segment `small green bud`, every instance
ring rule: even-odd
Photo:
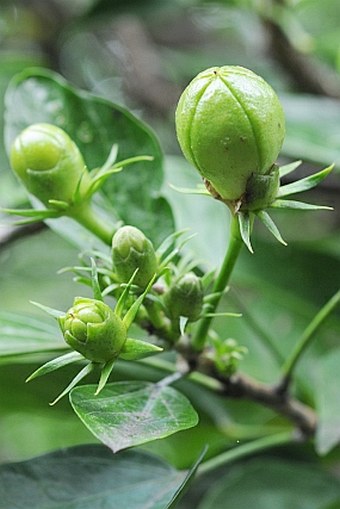
[[[69,309],[65,315],[60,317],[58,321],[66,342],[75,350],[79,352],[86,358],[92,361],[102,363],[113,359],[118,356],[127,338],[127,330],[122,320],[112,311],[110,307],[101,301],[93,299],[77,297],[74,301],[74,305]]]
[[[179,101],[176,112],[176,126],[179,143],[185,156],[198,170],[212,194],[226,202],[244,202],[246,193],[248,197],[247,205],[250,210],[251,206],[249,198],[252,194],[249,180],[253,175],[269,175],[277,158],[284,139],[285,125],[283,109],[275,92],[263,79],[247,69],[235,66],[224,66],[209,69],[198,74],[184,91]]]
[[[203,286],[200,278],[191,272],[184,276],[171,286],[164,296],[164,302],[167,313],[172,320],[178,320],[180,316],[186,317],[191,322],[197,321],[203,309]]]
[[[15,140],[10,150],[10,162],[13,170],[23,182],[30,193],[37,197],[41,202],[48,206],[50,200],[63,201],[72,204],[77,189],[80,193],[88,188],[89,180],[89,175],[82,156],[78,148],[68,135],[56,125],[43,124],[34,124],[22,131]]]
[[[121,282],[127,283],[130,279],[138,267],[138,271],[134,279],[133,283],[144,289],[157,271],[158,265],[154,248],[152,242],[146,237],[142,231],[132,226],[122,226],[114,235],[112,241],[112,249],[113,263],[118,277]]]

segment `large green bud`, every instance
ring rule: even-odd
[[[128,282],[136,270],[139,269],[134,279],[133,283],[144,289],[157,271],[158,267],[157,259],[152,242],[139,229],[132,226],[123,226],[117,230],[112,240],[112,254],[114,267],[119,280],[124,283]]]
[[[164,302],[167,314],[171,320],[178,320],[180,316],[186,317],[191,323],[199,319],[203,306],[203,293],[204,295],[201,279],[191,272],[190,272],[174,283],[164,295]]]
[[[271,202],[277,188],[273,189],[273,179],[278,182],[277,171],[272,169],[282,146],[285,132],[285,125],[283,109],[275,92],[262,78],[245,68],[235,66],[212,67],[198,74],[187,87],[180,98],[176,112],[176,123],[178,140],[185,156],[199,171],[212,195],[228,203],[237,202],[245,208],[260,208]],[[262,197],[264,193],[256,179],[257,175],[270,177],[271,183],[264,182],[265,188],[270,188],[268,199]],[[257,204],[252,206],[251,199],[258,200]]]
[[[62,201],[72,204],[76,191],[80,194],[87,189],[89,182],[89,175],[82,156],[78,148],[65,131],[53,125],[41,123],[31,125],[19,134],[12,145],[10,153],[10,162],[13,170],[23,182],[30,193],[37,197],[41,202],[48,206],[50,200]]]
[[[86,358],[92,361],[102,363],[109,361],[117,357],[121,351],[127,338],[127,331],[122,319],[115,314],[108,305],[101,301],[93,299],[77,297],[74,301],[74,305],[69,309],[65,315],[60,317],[58,321],[66,342],[75,350],[79,352]]]

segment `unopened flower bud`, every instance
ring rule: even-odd
[[[156,255],[152,242],[139,229],[132,226],[122,226],[114,235],[112,241],[112,252],[114,268],[118,277],[121,282],[128,282],[136,270],[139,269],[134,279],[133,283],[144,289],[148,284],[156,272],[158,267]]]
[[[284,140],[285,126],[283,109],[275,92],[262,78],[245,68],[233,66],[225,66],[211,68],[198,74],[184,91],[179,101],[176,113],[177,136],[184,155],[198,170],[212,194],[225,202],[239,202],[249,209],[255,208],[248,199],[253,195],[263,194],[257,181],[257,191],[252,193],[250,180],[253,175],[268,176],[271,172]],[[260,204],[270,202],[271,197],[266,197]],[[248,202],[244,201],[247,194]],[[264,186],[269,187],[265,181]]]
[[[41,123],[31,125],[19,134],[12,145],[10,153],[10,162],[14,172],[18,175],[30,193],[37,197],[43,204],[48,205],[50,200],[58,200],[72,204],[76,191],[80,193],[87,188],[89,181],[89,176],[82,156],[78,148],[65,131],[54,125]]]
[[[201,279],[191,272],[190,272],[172,285],[164,296],[164,302],[166,309],[166,311],[170,318],[174,320],[178,320],[180,316],[186,317],[189,321],[193,322],[197,320],[202,312],[203,302],[203,288]]]
[[[127,331],[122,319],[115,314],[108,305],[101,301],[88,298],[81,298],[79,297],[75,299],[73,307],[68,310],[66,314],[58,319],[65,341],[75,350],[79,352],[86,358],[92,361],[102,363],[116,358],[119,354],[127,338]]]

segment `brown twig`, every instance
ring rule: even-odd
[[[232,376],[224,375],[218,372],[212,360],[206,358],[203,354],[199,355],[189,349],[185,350],[181,349],[181,355],[184,356],[192,370],[196,370],[205,374],[220,382],[223,388],[222,393],[227,397],[237,399],[247,399],[263,405],[273,410],[291,421],[301,433],[303,437],[308,438],[315,435],[317,423],[317,416],[313,409],[294,398],[288,392],[282,393],[279,387],[268,385],[260,382],[242,373],[238,373]]]

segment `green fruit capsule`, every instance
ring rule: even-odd
[[[269,175],[281,149],[285,132],[285,125],[283,109],[275,92],[263,79],[248,69],[236,66],[212,67],[198,74],[187,87],[180,98],[176,112],[176,126],[179,143],[186,158],[197,168],[213,195],[227,202],[245,201],[244,196],[261,195],[261,191],[252,191],[247,185],[251,175]]]
[[[23,182],[30,193],[37,197],[43,204],[48,205],[50,200],[62,201],[72,204],[76,191],[81,193],[87,189],[89,182],[89,175],[82,156],[78,148],[68,135],[61,129],[54,125],[41,123],[31,125],[19,134],[12,145],[10,153],[10,162],[13,170]]]
[[[157,259],[152,242],[139,229],[132,226],[122,226],[114,235],[112,241],[112,254],[114,267],[119,280],[124,283],[127,283],[138,268],[138,271],[135,276],[133,283],[144,289],[157,271],[158,267]]]
[[[171,286],[164,296],[164,302],[167,314],[173,320],[178,320],[180,316],[186,317],[191,323],[199,319],[203,306],[203,288],[201,279],[191,272],[184,276]]]
[[[77,297],[74,301],[74,305],[68,310],[66,314],[58,319],[59,324],[66,342],[75,350],[79,352],[86,358],[92,361],[102,363],[112,360],[118,356],[127,338],[127,330],[122,320],[113,312],[109,306],[102,302],[94,299]]]

